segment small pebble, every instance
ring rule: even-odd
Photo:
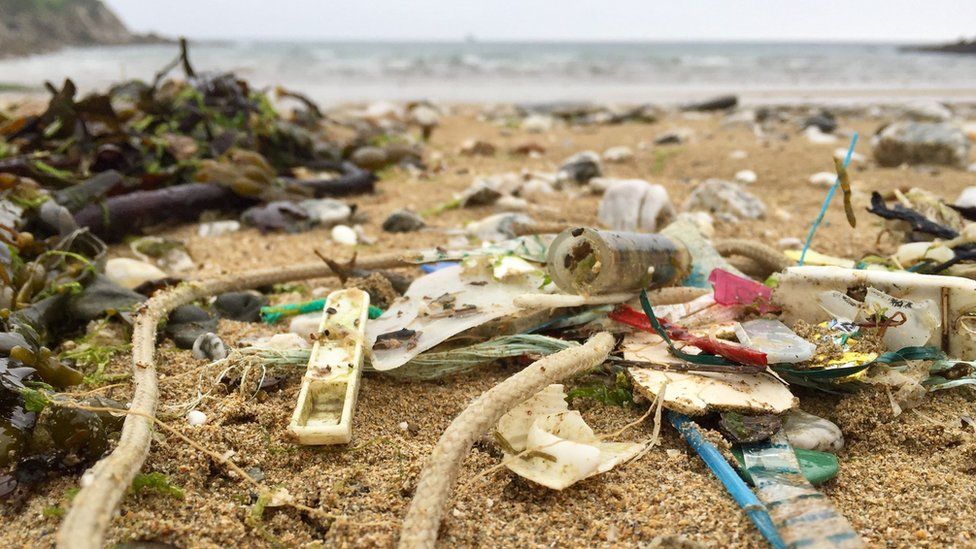
[[[336,225],[331,231],[331,239],[338,243],[351,246],[358,244],[358,236],[355,230],[346,225]]]
[[[404,421],[397,424],[400,429],[400,430],[405,432],[409,430],[409,426],[408,422]]]
[[[802,246],[803,242],[799,238],[793,237],[785,237],[778,240],[777,245],[780,249],[794,249]]]
[[[744,184],[751,184],[757,182],[757,175],[754,171],[750,170],[742,170],[735,173],[734,179],[738,182]]]
[[[748,153],[743,150],[734,150],[729,154],[729,158],[739,160],[744,159],[748,157]]]
[[[833,172],[825,172],[816,173],[810,176],[808,180],[811,185],[829,187],[833,185],[837,177],[837,174]]]
[[[235,232],[240,230],[241,224],[235,220],[226,220],[224,221],[217,221],[206,223],[201,223],[198,228],[198,235],[201,237],[209,237],[218,236]]]
[[[208,419],[207,415],[205,413],[198,410],[192,410],[186,414],[187,423],[192,426],[199,426],[203,425],[207,423]]]

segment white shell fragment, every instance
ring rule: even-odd
[[[369,294],[359,289],[351,288],[334,292],[327,297],[317,337],[310,354],[307,370],[303,377],[296,407],[288,428],[301,444],[311,445],[348,443],[352,436],[352,418],[358,394],[364,353],[364,332],[368,314]]]
[[[604,472],[634,457],[644,449],[645,444],[628,442],[616,443],[603,442],[583,420],[579,412],[569,410],[563,385],[554,383],[513,409],[500,419],[497,425],[497,435],[505,441],[504,453],[506,466],[515,473],[529,480],[556,490],[561,490],[587,477]]]
[[[697,372],[672,372],[634,367],[628,369],[634,384],[634,388],[652,402],[663,389],[663,407],[694,416],[703,415],[711,411],[737,411],[745,413],[782,413],[796,405],[797,400],[786,386],[774,377],[766,373],[752,374]]]
[[[828,420],[798,409],[794,409],[786,413],[783,418],[782,429],[789,442],[794,448],[830,452],[840,451],[844,445],[844,440],[842,432],[836,424]]]
[[[105,275],[113,282],[128,289],[133,289],[144,283],[166,278],[167,274],[156,266],[146,262],[128,258],[113,258],[106,261],[105,271]]]

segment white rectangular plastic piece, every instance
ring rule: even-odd
[[[960,277],[871,270],[857,270],[834,267],[790,267],[778,278],[778,286],[774,289],[772,301],[783,308],[783,319],[790,324],[798,320],[814,323],[830,320],[830,316],[819,304],[818,296],[825,291],[834,290],[853,296],[859,301],[864,301],[869,287],[882,292],[896,299],[917,302],[928,300],[938,307],[938,321],[931,324],[929,336],[924,344],[940,348],[952,358],[967,360],[976,360],[976,281]]]
[[[346,289],[331,293],[327,298],[316,341],[313,346],[298,398],[297,404],[288,428],[301,444],[310,445],[343,444],[350,442],[352,435],[352,418],[358,394],[364,354],[365,328],[368,316],[369,296],[366,292],[356,289]]]

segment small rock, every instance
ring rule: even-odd
[[[255,292],[245,291],[239,292],[228,292],[217,296],[214,302],[214,308],[221,318],[244,322],[256,322],[260,320],[260,309],[268,304],[268,299],[263,295]]]
[[[494,205],[494,209],[498,211],[509,212],[521,212],[529,209],[529,202],[525,199],[509,195],[505,195],[497,200]]]
[[[917,122],[945,122],[950,120],[954,117],[952,111],[943,104],[933,100],[928,100],[920,99],[905,104],[902,111],[902,117]]]
[[[398,424],[399,429],[402,431],[406,432],[409,430],[409,426],[408,422],[404,421]]]
[[[197,410],[192,410],[187,413],[186,418],[188,425],[193,426],[201,426],[206,424],[208,420],[208,416],[204,412]]]
[[[263,232],[274,231],[282,231],[288,233],[296,233],[308,230],[313,224],[310,214],[300,205],[287,201],[275,201],[267,204],[251,207],[243,212],[241,219],[245,224],[255,227]]]
[[[330,227],[349,220],[353,213],[353,208],[344,202],[340,200],[326,198],[324,199],[307,199],[298,203],[307,213],[310,218],[320,224],[326,227]]]
[[[946,123],[932,123],[900,122],[889,125],[879,133],[874,143],[873,153],[876,160],[881,166],[892,167],[904,164],[930,164],[964,166],[969,154],[970,146],[968,138],[960,128]]]
[[[372,146],[366,146],[357,148],[350,157],[350,161],[358,167],[370,170],[376,170],[385,166],[388,162],[387,154],[385,150],[381,148]]]
[[[746,109],[730,113],[724,117],[721,123],[723,127],[730,128],[739,126],[740,127],[751,128],[756,123],[757,119],[756,111],[750,109]]]
[[[414,232],[426,226],[425,221],[416,213],[407,209],[400,209],[390,214],[384,222],[382,226],[383,230],[389,232]]]
[[[833,156],[838,159],[843,160],[847,157],[848,148],[842,147],[834,149]],[[859,163],[863,163],[866,161],[866,157],[862,154],[855,152],[851,152],[851,163],[854,164]]]
[[[139,259],[148,263],[154,263],[166,272],[173,273],[184,273],[194,269],[195,265],[182,241],[154,236],[147,236],[133,240],[130,244],[130,248]]]
[[[68,311],[71,317],[77,320],[89,321],[103,317],[111,312],[124,311],[133,309],[140,303],[146,300],[145,296],[119,285],[112,281],[106,276],[98,274],[79,294],[72,297],[69,303]]]
[[[195,305],[184,305],[172,310],[165,328],[165,332],[180,349],[192,349],[196,341],[200,336],[209,332],[216,332],[218,323],[217,319],[210,316],[206,311]]]
[[[729,154],[729,158],[739,160],[744,159],[748,157],[748,153],[743,150],[734,150]]]
[[[761,200],[735,183],[718,179],[709,179],[699,184],[692,192],[685,204],[685,210],[701,210],[724,215],[739,219],[758,219],[765,216],[765,206]]]
[[[598,220],[604,225],[614,230],[627,231],[639,231],[653,232],[669,223],[674,217],[675,213],[667,192],[663,186],[651,184],[643,180],[633,179],[619,181],[606,190],[598,208]]]
[[[461,144],[460,153],[467,156],[493,156],[496,152],[496,147],[492,144],[485,141],[473,139],[468,139]]]
[[[736,412],[729,411],[720,413],[719,427],[734,443],[750,443],[765,440],[780,430],[781,424],[780,418],[774,414],[746,415]]]
[[[554,122],[552,117],[550,116],[538,114],[532,114],[523,119],[521,123],[521,128],[526,131],[532,133],[542,133],[550,131],[552,129]]]
[[[428,138],[433,129],[439,125],[441,115],[439,111],[431,105],[426,103],[420,103],[410,108],[408,115],[411,122],[422,128],[424,140]]]
[[[786,413],[783,420],[783,431],[789,442],[795,448],[831,452],[836,452],[842,449],[844,445],[843,435],[839,427],[829,420],[810,414],[798,409],[794,409]]]
[[[825,133],[816,126],[808,126],[803,132],[804,135],[810,143],[817,144],[831,144],[837,142],[837,137],[831,134]]]
[[[584,184],[594,177],[602,176],[602,168],[599,155],[593,151],[583,151],[572,156],[565,160],[557,172],[556,179],[558,183],[573,182],[580,184]]]
[[[113,258],[106,261],[105,272],[105,276],[110,280],[118,285],[131,290],[145,283],[167,278],[167,274],[154,265],[146,262],[128,258]]]
[[[359,237],[356,231],[352,228],[346,225],[337,225],[331,229],[330,235],[331,239],[337,243],[351,246],[355,245],[359,242]]]
[[[201,223],[198,228],[198,235],[201,237],[209,237],[218,236],[235,232],[241,229],[241,224],[235,220],[224,220],[205,223]]]
[[[523,214],[517,213],[500,213],[485,218],[475,222],[469,223],[465,229],[466,234],[483,241],[494,242],[498,242],[516,237],[514,229],[517,224],[532,224],[534,221],[529,217]]]
[[[503,194],[499,189],[499,181],[489,178],[478,178],[469,187],[462,192],[459,199],[461,207],[472,207],[490,205],[497,201]]]
[[[777,208],[773,213],[777,220],[784,221],[784,222],[791,221],[793,217],[791,213],[786,210],[782,208]]]
[[[798,238],[794,237],[785,237],[777,240],[777,246],[781,249],[795,249],[799,248],[803,245],[803,241]]]
[[[623,146],[616,146],[605,150],[602,156],[603,160],[613,163],[620,163],[629,161],[633,159],[634,155],[633,151],[629,147]]]
[[[194,342],[192,348],[192,357],[199,359],[207,359],[213,361],[220,360],[227,357],[228,352],[222,340],[216,334],[208,332],[200,335]]]
[[[968,166],[967,171],[971,173],[976,173],[976,161]]]
[[[803,128],[816,127],[820,132],[828,134],[832,133],[837,129],[838,125],[833,116],[828,113],[820,113],[820,114],[807,118],[803,123]]]
[[[534,142],[527,142],[516,146],[510,150],[511,154],[520,156],[539,157],[545,154],[547,150],[545,146]]]
[[[724,95],[697,102],[693,102],[682,106],[682,110],[687,111],[698,111],[703,112],[730,109],[735,107],[738,103],[738,98],[734,95]]]
[[[692,131],[687,129],[678,129],[665,132],[658,135],[653,142],[656,145],[664,145],[681,144],[688,140],[692,136]]]
[[[809,177],[808,181],[811,185],[829,187],[833,185],[837,177],[837,174],[833,172],[817,172]]]
[[[518,195],[529,200],[535,200],[556,194],[556,191],[551,182],[541,179],[533,178],[523,184],[518,191]],[[593,179],[590,180],[592,184]]]
[[[965,187],[955,202],[955,206],[967,208],[976,207],[976,186]]]
[[[743,184],[754,184],[757,180],[757,174],[752,170],[741,170],[735,173],[734,178],[736,182]]]

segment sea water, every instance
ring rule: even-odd
[[[746,101],[882,99],[925,96],[940,99],[976,99],[976,56],[907,52],[897,44],[866,43],[622,42],[267,42],[232,41],[192,43],[190,54],[196,70],[233,70],[257,86],[286,85],[326,104],[349,101],[428,99],[457,102],[586,100],[632,102],[679,102],[722,92],[740,93]],[[45,81],[58,82],[69,76],[84,90],[98,89],[124,78],[152,79],[155,72],[178,53],[176,44],[70,48],[54,53],[0,61],[0,83],[38,87]]]

